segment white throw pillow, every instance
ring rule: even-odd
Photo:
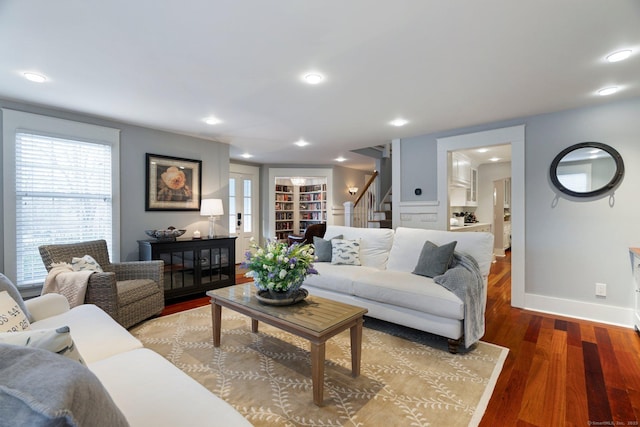
[[[0,332],[18,332],[30,329],[30,324],[25,314],[21,309],[17,302],[11,297],[7,291],[2,291],[0,294]]]
[[[30,330],[19,332],[12,332],[0,333],[0,342],[8,344],[44,349],[79,362],[85,364],[72,339],[70,333],[70,329],[67,325],[56,329]]]
[[[357,266],[361,265],[360,258],[360,239],[353,240],[337,239],[331,239],[332,247],[332,256],[331,263],[334,264],[353,265]]]
[[[99,264],[94,258],[89,255],[86,255],[81,258],[77,257],[72,258],[72,263],[71,263],[73,271],[84,271],[86,270],[99,272],[103,272],[103,270]]]

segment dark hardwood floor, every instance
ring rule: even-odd
[[[600,425],[623,426],[637,425],[640,420],[640,339],[632,329],[555,316],[514,308],[510,306],[511,283],[510,253],[499,259],[492,265],[489,281],[485,341],[507,347],[510,351],[480,426],[591,426]],[[209,304],[206,296],[167,306],[163,315]],[[248,281],[238,272],[237,283]]]
[[[510,352],[480,426],[508,425],[513,426],[542,426],[637,425],[640,418],[640,339],[632,329],[555,316],[510,307],[511,280],[510,253],[504,258],[498,258],[492,267],[489,279],[486,332],[482,340],[509,348]]]

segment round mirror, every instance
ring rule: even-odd
[[[624,173],[624,164],[621,156],[616,150],[605,144],[594,142],[583,142],[569,147],[558,154],[552,162],[550,170],[550,178],[557,189],[566,194],[576,197],[591,197],[601,195],[616,187],[622,180]]]

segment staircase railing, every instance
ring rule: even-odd
[[[355,203],[347,202],[344,204],[345,208],[345,226],[364,228],[368,227],[368,222],[374,219],[374,214],[376,210],[376,206],[379,202],[377,191],[377,186],[373,185],[378,177],[378,171],[375,170],[365,185],[363,190],[356,199]]]

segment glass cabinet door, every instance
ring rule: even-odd
[[[211,284],[215,285],[218,282],[229,280],[232,274],[235,274],[235,266],[230,266],[229,247],[221,247],[215,248],[201,249],[199,253],[200,279],[202,285]]]

